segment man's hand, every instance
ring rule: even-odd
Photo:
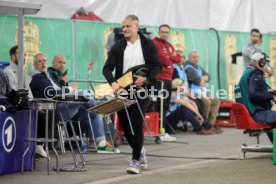
[[[196,118],[201,124],[204,120],[203,117],[199,114],[198,115],[197,113]]]
[[[266,72],[264,72],[263,77],[266,78],[270,77],[268,73]]]
[[[69,82],[68,75],[69,74],[64,74],[66,75],[62,75],[61,78],[61,79],[67,83]]]
[[[266,72],[264,73],[267,73],[268,77],[269,77],[273,76],[274,72],[273,67],[270,66],[270,64],[267,64],[266,68]]]
[[[274,94],[273,99],[273,100],[276,104],[276,96]]]
[[[118,92],[121,87],[117,82],[113,82],[111,85],[113,90],[116,92],[114,93]]]
[[[135,78],[136,76],[136,81],[135,79],[134,83],[139,89],[143,84],[144,86],[145,81],[147,80],[146,77],[145,77],[134,75]]]
[[[200,82],[200,86],[203,87],[207,86],[206,85],[206,80],[202,77]]]
[[[206,83],[207,81],[208,83],[209,79],[208,75],[203,75],[202,78]]]
[[[77,91],[75,90],[78,90],[78,84],[80,83],[74,82],[73,82],[71,86],[73,89],[73,90]]]
[[[204,75],[201,77],[200,86],[202,87],[206,87],[206,84],[209,79],[208,75]]]

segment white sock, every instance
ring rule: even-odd
[[[98,145],[100,147],[106,146],[106,140],[103,140],[99,142]]]
[[[141,153],[144,153],[145,148],[143,147],[142,146]]]

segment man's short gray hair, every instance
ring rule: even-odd
[[[139,19],[136,15],[130,14],[132,15],[127,15],[124,19],[124,20],[131,19],[133,21],[138,21],[139,23]]]
[[[193,50],[189,52],[189,57],[192,55],[190,54],[197,53],[199,52],[197,50]]]
[[[53,58],[52,62],[52,66],[54,64],[58,57],[63,57],[65,60],[65,56],[61,54],[56,54]]]
[[[33,58],[33,64],[36,65],[37,64],[37,60],[38,56],[42,55],[46,57],[44,53],[40,52],[36,54],[35,54]]]

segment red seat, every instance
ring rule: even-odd
[[[264,124],[260,123],[256,123],[254,119],[252,118],[247,109],[243,104],[238,103],[234,103],[233,106],[234,115],[234,119],[236,126],[237,129],[253,130],[260,129],[272,128],[274,126],[272,125]]]
[[[261,146],[260,145],[260,141],[259,137],[262,133],[266,133],[271,132],[271,130],[276,126],[274,125],[265,124],[261,123],[258,123],[252,118],[247,109],[243,104],[238,103],[234,103],[233,106],[234,119],[236,126],[237,129],[243,129],[245,134],[249,133],[249,136],[253,136],[257,138],[257,146],[248,146],[245,144],[242,145],[241,150],[243,153],[245,159],[246,153],[247,152],[272,152],[273,148],[269,147],[269,148]]]

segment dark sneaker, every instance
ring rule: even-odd
[[[132,174],[138,174],[140,171],[140,163],[139,162],[135,160],[131,160],[131,162],[130,162],[126,171],[127,173]]]

